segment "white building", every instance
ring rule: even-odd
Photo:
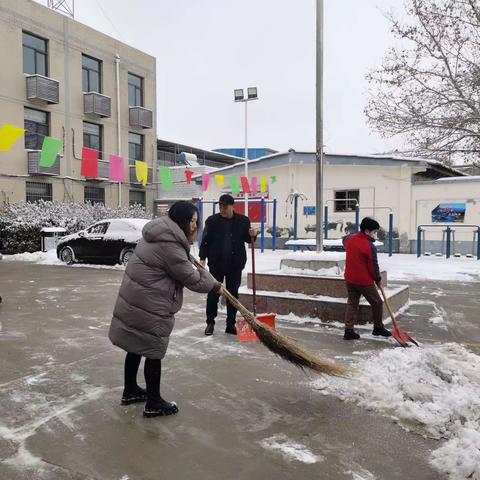
[[[426,228],[427,250],[434,252],[441,250],[443,225],[455,227],[456,248],[458,252],[472,253],[474,228],[463,228],[459,225],[480,225],[480,177],[468,176],[461,172],[431,160],[382,156],[328,155],[324,156],[324,202],[328,206],[329,238],[342,237],[355,220],[355,206],[358,200],[361,217],[368,216],[375,217],[387,231],[389,212],[393,212],[396,235],[395,250],[405,252],[413,252],[416,248],[417,225],[438,225]],[[286,230],[277,244],[282,244],[288,237],[286,229],[293,228],[293,193],[303,194],[298,199],[298,238],[313,238],[315,234],[315,154],[310,152],[289,152],[271,155],[249,162],[249,178],[257,176],[259,185],[262,175],[268,178],[268,190],[263,196],[268,199],[277,198],[277,226]],[[220,188],[212,177],[211,185],[203,198],[208,201],[216,199],[223,193],[231,193],[228,180],[229,175],[243,176],[244,170],[243,161],[235,165],[217,170],[215,174],[225,176],[225,186]],[[447,204],[456,204],[459,211],[455,222],[439,222]],[[266,227],[272,227],[273,209],[271,203],[266,210]],[[205,204],[206,217],[213,211],[211,205]],[[276,176],[276,182],[272,183],[271,176]]]

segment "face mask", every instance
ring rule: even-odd
[[[376,233],[371,232],[367,233],[368,236],[375,240],[379,239],[378,238],[378,234]]]

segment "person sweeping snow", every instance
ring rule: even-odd
[[[127,352],[124,367],[124,389],[121,401],[123,405],[146,401],[143,416],[152,417],[176,414],[179,410],[175,403],[164,400],[160,395],[161,361],[166,353],[170,335],[174,327],[175,319],[174,315],[181,309],[183,301],[183,287],[199,293],[222,293],[222,285],[207,270],[194,268],[189,255],[190,247],[197,229],[198,210],[191,202],[179,201],[172,205],[167,216],[153,220],[144,226],[141,239],[127,265],[114,309],[109,335],[111,342]],[[137,385],[137,373],[142,357],[145,357],[144,371],[146,391]]]
[[[346,253],[346,266],[344,276],[348,293],[348,299],[345,320],[344,340],[357,340],[361,336],[354,330],[354,326],[357,322],[360,297],[364,296],[371,306],[373,323],[373,336],[391,337],[391,332],[383,326],[383,303],[379,295],[376,285],[381,284],[381,278],[378,264],[376,248],[374,244],[380,227],[379,223],[373,219],[366,217],[361,221],[359,233],[345,237],[343,241]]]

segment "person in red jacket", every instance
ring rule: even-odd
[[[374,244],[380,227],[379,222],[367,217],[362,220],[359,233],[345,237],[343,241],[346,253],[346,265],[344,277],[346,282],[348,294],[348,300],[345,318],[345,325],[344,340],[357,340],[361,336],[354,330],[354,326],[357,321],[360,296],[364,296],[371,306],[373,319],[373,335],[387,337],[391,336],[391,332],[386,329],[383,324],[383,303],[376,286],[382,283],[378,264],[376,248]]]

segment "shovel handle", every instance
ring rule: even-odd
[[[393,325],[396,330],[398,329],[395,316],[392,310],[386,295],[383,287],[380,282],[380,284],[376,284],[380,290],[382,294],[383,299],[388,311],[393,323]]]

